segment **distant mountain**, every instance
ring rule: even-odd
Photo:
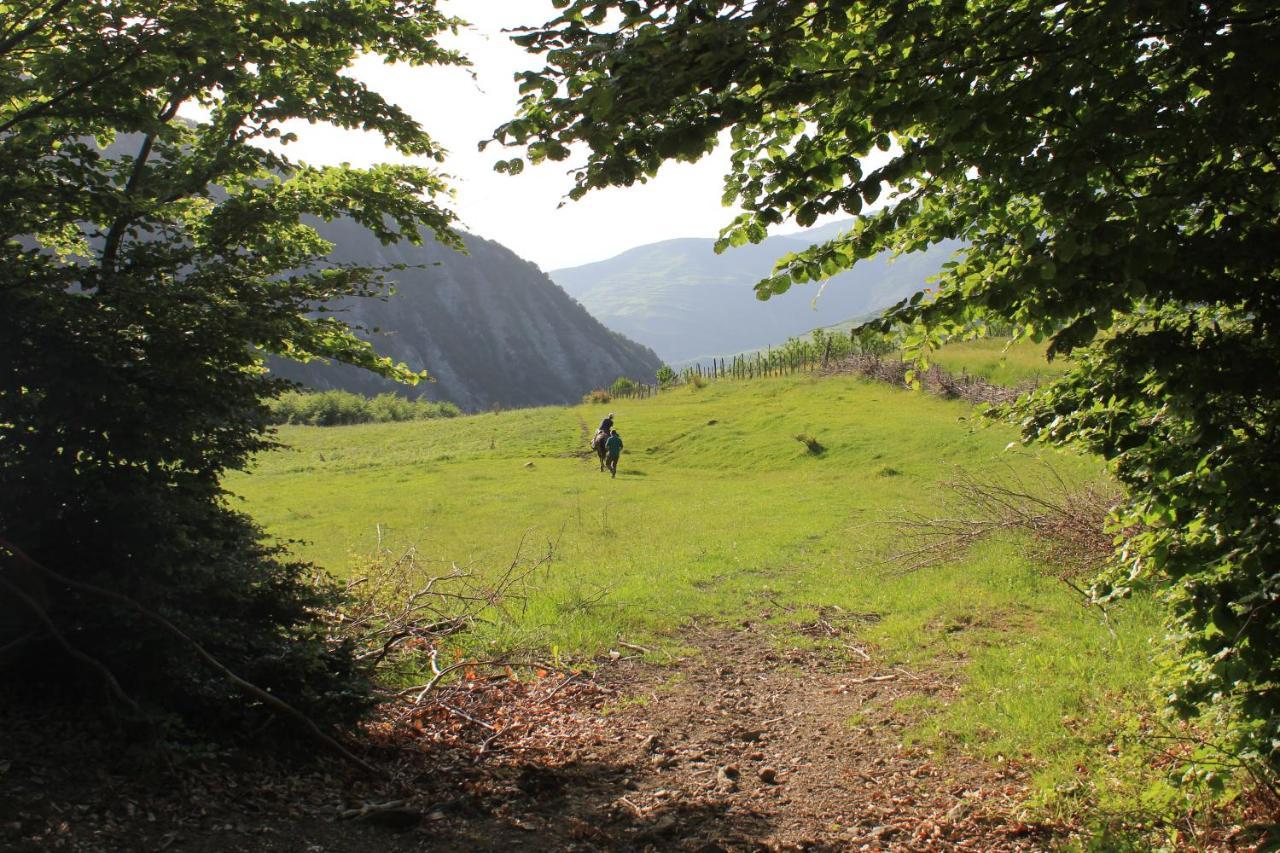
[[[349,366],[318,362],[304,364],[271,358],[272,373],[316,389],[340,389],[372,394],[385,391],[449,400],[468,410],[575,402],[589,389],[606,386],[620,375],[651,381],[661,362],[652,351],[606,328],[535,266],[495,242],[465,234],[466,256],[430,240],[421,247],[403,243],[385,247],[354,222],[343,220],[315,225],[335,246],[333,261],[374,266],[398,264],[426,266],[387,274],[397,284],[395,294],[384,299],[350,298],[335,306],[335,314],[351,324],[378,331],[368,335],[380,352],[417,369],[427,369],[438,381],[407,388]]]
[[[775,344],[815,328],[873,314],[922,289],[960,244],[951,241],[892,261],[886,256],[860,262],[854,270],[830,279],[817,302],[818,285],[801,285],[764,303],[756,299],[751,285],[769,275],[777,258],[833,236],[851,224],[847,221],[788,235],[772,236],[761,243],[714,254],[712,239],[693,238],[670,240],[638,247],[605,261],[550,272],[550,277],[609,327],[652,348],[667,361],[677,363],[708,356],[730,354]]]

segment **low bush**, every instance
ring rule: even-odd
[[[376,422],[395,422],[457,417],[462,411],[453,403],[445,401],[410,400],[391,393],[386,393],[370,398],[349,392],[335,390],[320,392],[292,391],[284,393],[269,402],[269,421],[274,424],[294,424],[318,426],[332,426]]]
[[[629,396],[635,393],[638,387],[638,383],[630,378],[623,376],[619,376],[610,387],[609,390],[613,397],[622,397]]]
[[[613,396],[607,391],[603,389],[596,389],[583,396],[582,402],[585,404],[606,404],[612,402]]]
[[[825,452],[826,448],[820,443],[816,437],[805,433],[800,433],[795,436],[796,440],[805,445],[809,453],[813,455],[820,455]]]

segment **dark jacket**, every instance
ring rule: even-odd
[[[612,456],[618,456],[623,448],[623,443],[621,437],[615,434],[609,436],[605,443],[606,451]]]
[[[607,434],[612,430],[614,422],[612,418],[605,417],[601,422],[599,429]]]

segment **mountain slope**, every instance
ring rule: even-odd
[[[354,368],[320,362],[301,364],[272,358],[272,373],[318,389],[338,388],[369,394],[389,390],[408,395],[450,400],[471,411],[498,404],[506,407],[575,402],[592,387],[606,386],[620,375],[651,380],[660,362],[653,352],[606,328],[537,268],[497,243],[466,234],[467,256],[430,241],[421,247],[404,244],[382,246],[355,222],[339,221],[316,226],[335,246],[333,261],[378,266],[404,263],[418,267],[388,273],[397,286],[393,297],[345,299],[334,312],[350,324],[366,327],[380,352],[418,369],[427,369],[438,381],[411,388],[391,383]]]
[[[827,239],[848,222],[809,231],[772,237],[761,243],[714,254],[712,239],[677,239],[641,246],[604,261],[550,272],[552,278],[609,327],[654,349],[665,359],[675,363],[703,356],[729,354],[778,343],[791,336],[882,310],[925,287],[926,279],[937,273],[959,244],[951,242],[893,260],[883,257],[872,258],[830,281],[818,299],[818,286],[797,287],[764,303],[756,299],[751,285],[769,275],[777,258],[805,247],[816,239]]]

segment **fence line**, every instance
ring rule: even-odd
[[[631,382],[621,387],[616,384],[611,389],[592,392],[587,398],[606,393],[610,398],[633,399],[646,399],[678,385],[696,385],[724,379],[753,380],[829,369],[831,365],[853,356],[882,356],[897,349],[899,345],[896,336],[855,328],[847,334],[818,331],[806,339],[791,338],[779,348],[768,347],[764,350],[695,362],[683,368],[665,385]]]

